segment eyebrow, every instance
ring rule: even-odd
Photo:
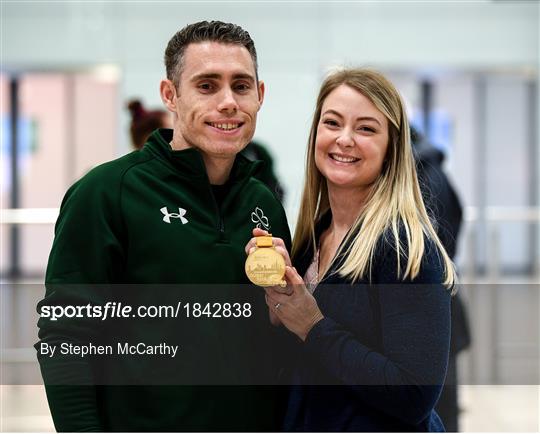
[[[356,119],[356,121],[373,121],[380,125],[381,125],[380,121],[373,117],[367,116],[361,116]],[[341,118],[343,118],[343,116],[338,112],[334,110],[330,109],[321,114],[323,115],[323,116],[327,114],[333,114]]]
[[[192,77],[190,81],[194,82],[205,79],[213,79],[218,80],[222,78],[222,74],[216,73],[202,73],[196,75]],[[237,74],[233,74],[232,78],[233,80],[244,79],[249,81],[253,83],[255,83],[255,79],[252,75],[244,73],[235,73]]]

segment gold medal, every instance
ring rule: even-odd
[[[287,285],[284,279],[285,269],[285,261],[282,255],[274,249],[271,235],[267,236],[260,236],[256,238],[256,250],[251,253],[247,258],[245,264],[245,271],[250,281],[259,286],[266,287],[279,285],[283,287]]]

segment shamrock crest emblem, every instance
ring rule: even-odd
[[[255,211],[251,213],[251,221],[256,224],[256,228],[262,229],[269,230],[270,227],[268,218],[265,216],[263,210],[256,206]]]

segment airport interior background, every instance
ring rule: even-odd
[[[464,206],[464,225],[459,238],[456,262],[462,284],[461,294],[470,322],[472,344],[458,355],[460,431],[540,431],[539,377],[540,187],[539,105],[540,7],[536,1],[433,1],[419,2],[405,1],[297,2],[258,1],[168,2],[51,2],[1,1],[1,190],[1,365],[35,369],[36,303],[44,294],[10,284],[19,282],[42,283],[53,236],[54,222],[64,193],[72,183],[96,165],[131,151],[126,100],[137,96],[150,108],[162,108],[158,84],[164,76],[163,51],[170,37],[188,22],[216,19],[238,23],[250,32],[257,46],[261,78],[266,82],[266,94],[255,136],[272,154],[277,175],[285,190],[284,204],[290,223],[294,226],[301,194],[307,136],[319,85],[326,73],[337,66],[368,66],[384,72],[397,86],[405,99],[412,121],[446,157],[444,167]],[[34,381],[4,378],[0,387],[1,431],[54,431],[39,373]]]

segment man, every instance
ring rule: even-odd
[[[411,127],[411,139],[414,147],[417,164],[417,170],[423,199],[430,213],[439,237],[449,256],[453,259],[456,255],[458,238],[462,224],[463,210],[457,193],[443,170],[444,153],[430,144],[426,138],[415,128]],[[457,370],[457,357],[458,353],[470,346],[471,339],[467,313],[459,292],[452,298],[451,307],[451,337],[449,361],[445,383],[436,407],[437,412],[443,421],[447,432],[459,432],[459,416]]]
[[[115,292],[115,284],[229,284],[246,283],[244,246],[250,238],[253,227],[258,225],[291,242],[284,211],[278,200],[262,183],[251,176],[257,166],[238,154],[252,138],[265,89],[257,74],[257,59],[254,44],[248,33],[236,25],[213,21],[188,25],[170,39],[165,54],[167,77],[160,85],[161,99],[174,116],[173,130],[156,130],[141,150],[95,168],[70,188],[63,201],[46,274],[47,294],[38,307],[69,304],[75,300],[81,305],[107,302],[91,285],[106,284]],[[95,324],[81,319],[51,321],[41,317],[38,350],[38,355],[56,428],[60,431],[257,431],[278,429],[280,421],[276,414],[276,397],[272,388],[241,386],[153,386],[145,383],[148,373],[134,356],[117,371],[141,382],[142,386],[94,385],[108,376],[95,380],[96,371],[111,369],[107,365],[97,368],[85,359],[65,357],[57,360],[39,353],[40,344],[59,345],[67,339],[86,342],[96,335]],[[242,342],[252,337],[253,330],[239,322],[203,321],[208,339]],[[236,362],[224,367],[225,361],[200,359],[200,363],[235,373]],[[150,295],[158,305],[164,296],[161,290],[153,289]],[[82,290],[66,294],[64,284],[73,284]],[[264,311],[264,293],[259,291],[257,300]],[[186,349],[178,362],[190,357],[190,349]],[[198,326],[189,325],[196,335]],[[238,366],[242,366],[240,353]]]

